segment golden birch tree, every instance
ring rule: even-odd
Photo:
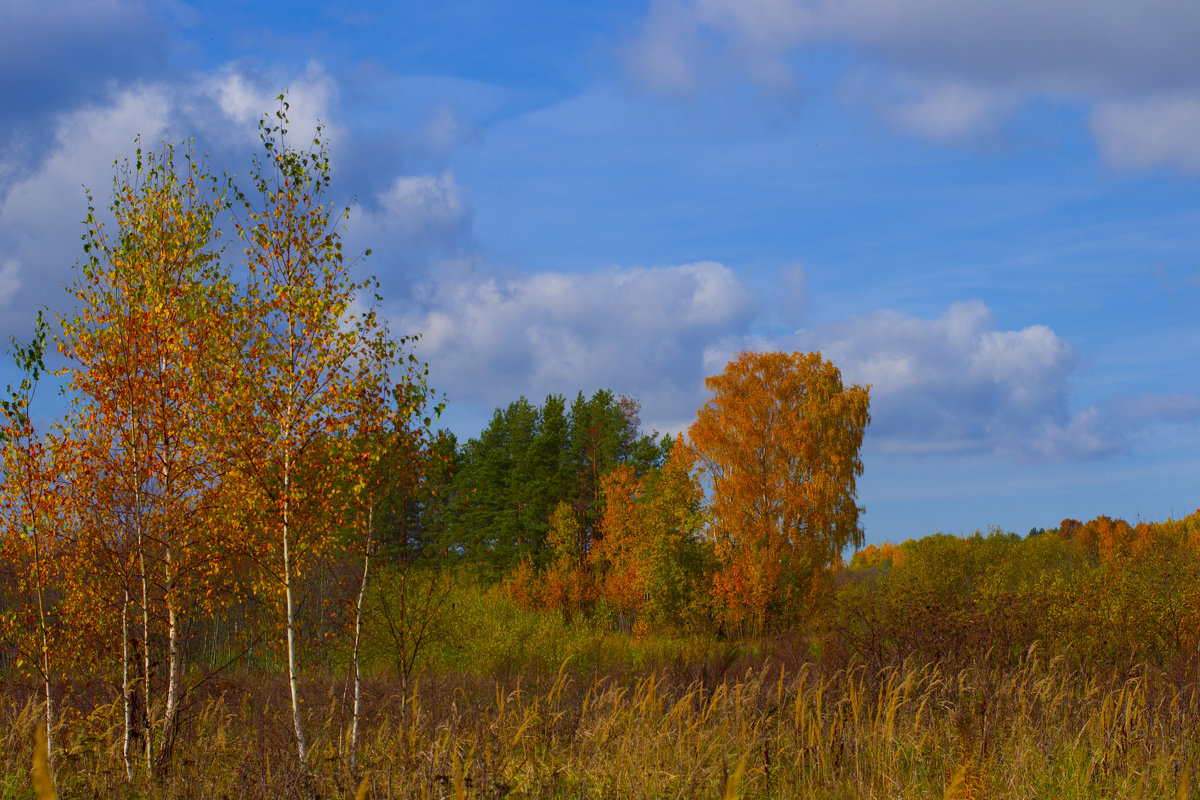
[[[244,490],[243,501],[264,535],[264,575],[268,591],[280,599],[294,730],[300,764],[307,770],[308,746],[301,706],[297,612],[303,577],[329,552],[331,531],[341,510],[336,485],[353,466],[329,440],[350,435],[357,363],[364,357],[362,321],[352,309],[370,282],[354,280],[342,250],[339,214],[329,205],[330,163],[320,130],[308,149],[293,148],[287,140],[287,104],[282,95],[274,124],[260,123],[264,157],[255,160],[250,193],[238,192],[236,228],[244,247],[246,279],[222,315],[227,327],[223,336],[234,360],[222,380],[222,437],[230,444],[236,472],[228,477]]]
[[[206,429],[213,402],[211,372],[219,363],[216,313],[228,286],[213,248],[216,216],[224,202],[214,183],[189,152],[178,165],[173,147],[165,144],[159,152],[137,150],[136,161],[118,164],[109,209],[116,235],[110,235],[90,204],[84,243],[87,255],[70,290],[75,305],[63,322],[59,349],[68,359],[69,386],[75,399],[71,426],[85,444],[91,463],[83,479],[95,485],[91,496],[108,511],[97,516],[121,523],[136,566],[141,623],[139,650],[145,753],[148,764],[152,762],[152,640],[155,618],[165,617],[167,677],[159,744],[161,750],[173,739],[179,702],[183,692],[181,639],[184,610],[200,608],[199,592],[187,587],[188,582],[202,582],[213,561],[202,505],[220,463]]]
[[[702,407],[689,431],[690,444],[706,474],[711,490],[711,522],[720,568],[714,580],[714,592],[725,607],[729,623],[758,630],[776,617],[795,614],[818,576],[836,562],[846,545],[861,546],[863,540],[856,495],[856,478],[863,472],[859,452],[869,416],[868,388],[856,385],[844,386],[838,368],[818,353],[742,353],[720,375],[705,379],[713,397]]]

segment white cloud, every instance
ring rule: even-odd
[[[40,156],[41,145],[52,132],[53,116],[88,102],[94,102],[108,94],[114,82],[127,85],[161,72],[169,47],[164,17],[145,0],[56,0],[51,5],[37,0],[6,0],[0,4],[0,73],[7,77],[0,84],[0,147],[19,141]]]
[[[587,275],[549,272],[503,276],[471,262],[449,262],[420,299],[420,308],[396,316],[394,329],[424,334],[417,352],[432,365],[431,381],[454,402],[501,405],[523,394],[536,400],[551,392],[571,394],[606,387],[641,399],[647,424],[660,430],[685,430],[705,396],[703,378],[719,373],[740,350],[820,351],[838,365],[845,381],[871,385],[871,422],[866,445],[880,452],[917,455],[983,454],[1016,461],[1093,460],[1122,451],[1153,421],[1186,422],[1200,417],[1200,399],[1187,395],[1150,396],[1101,406],[1075,404],[1072,381],[1078,364],[1074,348],[1045,324],[1013,330],[998,329],[989,309],[980,301],[956,303],[934,320],[888,310],[820,325],[781,337],[753,336],[748,330],[763,308],[744,283],[724,265],[708,262],[656,268],[615,268]]]
[[[216,150],[214,170],[229,166],[232,174],[244,174],[249,154],[257,150],[257,119],[279,107],[275,98],[283,86],[288,88],[290,142],[303,147],[310,142],[317,120],[333,113],[336,96],[334,81],[314,62],[299,74],[252,74],[233,64],[177,83],[164,81],[132,85],[108,92],[103,99],[55,116],[44,155],[31,165],[23,163],[24,153],[11,148],[0,152],[0,176],[14,176],[0,187],[0,251],[8,261],[21,266],[0,269],[0,300],[9,299],[8,310],[0,320],[0,336],[21,332],[29,324],[27,310],[43,305],[59,308],[63,305],[62,287],[70,281],[72,267],[82,256],[80,223],[87,211],[83,186],[93,191],[99,218],[104,221],[111,191],[114,159],[133,156],[139,134],[142,149],[157,149],[162,139],[181,141],[185,135],[198,135],[200,152]],[[385,230],[394,225],[402,240],[453,233],[464,217],[463,204],[451,175],[406,177],[395,181],[385,199],[393,205],[394,218],[380,221]],[[343,129],[330,125],[331,138]]]
[[[876,74],[870,78],[860,77],[846,82],[846,97],[870,107],[896,127],[921,138],[950,142],[968,142],[987,137],[1008,114],[1015,104],[1009,96],[980,85],[948,80],[934,81],[900,77],[880,80]]]
[[[895,311],[885,311],[819,326],[780,340],[752,340],[753,349],[819,350],[838,365],[846,381],[871,385],[872,422],[868,435],[869,445],[886,452],[922,454],[990,453],[1010,458],[1045,460],[1099,457],[1113,453],[1125,444],[1104,416],[1093,408],[1071,410],[1069,381],[1077,361],[1072,347],[1043,324],[1016,330],[997,330],[989,309],[979,301],[954,304],[938,319],[921,319]],[[733,352],[710,352],[710,368],[722,364]]]
[[[113,160],[120,154],[132,155],[135,136],[141,135],[144,146],[153,146],[164,133],[168,125],[170,103],[168,94],[161,87],[141,86],[118,93],[109,104],[88,107],[61,116],[56,127],[53,152],[37,172],[14,186],[0,211],[0,220],[6,225],[43,227],[61,215],[62,203],[65,197],[82,198],[82,185],[99,192],[107,190],[111,182]],[[77,226],[79,219],[70,219]]]
[[[170,105],[169,94],[159,87],[138,87],[117,94],[109,104],[82,109],[59,117],[52,150],[36,170],[12,185],[0,204],[0,247],[21,269],[26,278],[17,282],[15,266],[10,273],[7,265],[3,273],[10,309],[0,328],[13,333],[29,326],[33,308],[49,303],[58,308],[72,265],[83,255],[79,243],[80,223],[87,211],[83,186],[92,190],[101,214],[110,192],[113,160],[119,155],[133,155],[135,135],[141,134],[145,146],[154,146],[167,129]]]
[[[422,309],[402,316],[395,329],[423,333],[418,352],[432,364],[434,384],[452,399],[503,404],[522,394],[536,399],[550,392],[571,393],[605,387],[640,398],[647,424],[661,429],[676,428],[687,422],[701,401],[705,347],[723,337],[743,335],[758,306],[750,291],[730,269],[712,261],[650,268],[615,268],[587,274],[546,272],[503,277],[470,263],[447,264],[434,282],[427,286]]]
[[[1036,0],[904,0],[672,0],[653,3],[640,32],[625,49],[630,74],[652,90],[691,93],[718,74],[740,73],[768,92],[792,85],[779,75],[793,72],[794,54],[809,46],[850,45],[860,65],[868,65],[880,83],[865,93],[885,119],[914,135],[941,140],[965,140],[990,134],[1027,99],[1042,97],[1094,106],[1093,128],[1105,156],[1118,166],[1173,166],[1197,170],[1197,146],[1191,142],[1200,90],[1200,4],[1187,0],[1062,0],[1050,4]],[[864,96],[860,78],[853,78],[851,96]],[[1136,115],[1149,114],[1148,130],[1137,129]]]
[[[447,238],[462,228],[466,220],[466,212],[458,186],[451,173],[435,175],[398,176],[390,187],[378,196],[379,211],[367,212],[365,223],[375,229],[382,229],[397,233],[407,240],[425,240]]]
[[[336,83],[319,62],[308,62],[303,74],[290,74],[279,71],[264,73],[252,72],[237,64],[228,64],[198,82],[194,98],[189,98],[188,104],[213,102],[221,113],[214,118],[201,116],[195,121],[201,124],[208,135],[234,145],[252,144],[258,142],[258,122],[267,114],[271,123],[275,123],[275,112],[280,110],[279,95],[284,93],[287,109],[289,141],[301,150],[313,139],[319,122],[324,126],[323,135],[332,143],[344,136],[345,130],[331,123],[330,117],[337,93]]]

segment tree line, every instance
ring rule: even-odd
[[[824,612],[831,642],[856,653],[873,666],[895,663],[906,658],[929,659],[953,668],[991,662],[1008,668],[1023,661],[1032,647],[1092,676],[1112,670],[1126,675],[1152,668],[1164,670],[1178,686],[1195,685],[1200,671],[1200,513],[1177,519],[1133,524],[1101,515],[1087,522],[1067,518],[1051,529],[1035,528],[1025,537],[999,530],[965,536],[936,534],[895,544],[869,545],[856,553],[838,577]]]
[[[485,563],[504,578],[513,596],[527,606],[559,610],[566,616],[601,614],[623,630],[701,630],[729,634],[758,633],[811,615],[846,547],[862,545],[855,482],[863,467],[858,453],[869,417],[867,389],[843,385],[838,368],[817,353],[743,353],[707,384],[714,397],[701,408],[686,438],[639,434],[638,402],[601,390],[587,400],[580,393],[567,413],[562,396],[551,395],[540,408],[523,398],[496,412],[485,430],[458,450],[457,473],[447,488],[443,547],[467,561]]]

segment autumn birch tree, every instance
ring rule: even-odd
[[[339,225],[343,215],[334,213],[326,196],[330,181],[329,157],[319,129],[310,149],[296,149],[287,144],[287,105],[282,96],[274,124],[260,123],[265,158],[255,160],[252,192],[238,194],[236,229],[244,245],[246,280],[224,315],[228,325],[225,338],[238,358],[225,377],[224,421],[242,486],[246,489],[245,501],[272,537],[267,545],[274,564],[264,576],[281,601],[294,729],[300,763],[307,769],[308,746],[301,709],[297,630],[300,578],[329,547],[328,535],[338,499],[313,481],[316,475],[338,478],[349,466],[336,463],[337,450],[326,446],[329,437],[349,435],[356,362],[361,356],[361,336],[351,307],[369,284],[355,281],[343,256]],[[317,458],[325,459],[321,468],[313,469]]]
[[[847,545],[861,546],[863,539],[856,496],[856,478],[863,472],[859,452],[869,416],[868,389],[859,385],[843,386],[839,369],[816,353],[742,353],[719,375],[705,380],[713,396],[701,409],[689,432],[690,443],[710,482],[712,530],[721,567],[714,581],[714,590],[725,605],[729,622],[759,630],[774,617],[795,613],[819,575],[833,565]]]
[[[116,172],[110,210],[116,234],[110,237],[90,206],[83,243],[87,256],[70,291],[75,301],[71,316],[63,320],[59,349],[68,359],[69,386],[74,395],[73,429],[87,444],[93,461],[85,479],[107,490],[108,519],[123,519],[137,565],[141,618],[140,670],[148,728],[152,697],[151,636],[156,604],[165,608],[167,680],[159,747],[165,747],[173,736],[182,688],[181,618],[185,607],[196,608],[198,592],[189,597],[180,581],[201,579],[212,562],[201,508],[217,469],[206,420],[213,403],[211,374],[218,355],[214,350],[217,301],[229,289],[213,249],[216,216],[223,202],[214,182],[188,152],[181,167],[170,145],[157,152],[137,151],[135,163],[122,162]],[[144,740],[147,763],[153,761],[152,737],[148,729]]]

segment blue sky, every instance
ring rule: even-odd
[[[0,13],[0,336],[27,336],[37,307],[61,308],[79,250],[85,186],[104,199],[116,157],[132,153],[133,141],[194,138],[216,168],[243,172],[256,143],[256,122],[286,87],[297,133],[322,120],[331,141],[337,193],[355,207],[345,235],[383,285],[384,310],[397,332],[420,332],[433,383],[449,397],[446,421],[463,438],[477,433],[496,405],[606,387],[640,398],[644,425],[663,431],[685,429],[705,397],[703,381],[741,349],[821,349],[851,381],[872,384],[872,413],[859,492],[869,542],[995,526],[1017,531],[1100,514],[1150,520],[1188,514],[1200,504],[1200,324],[1200,6],[1188,0],[1008,0],[678,0],[595,3],[540,2],[334,3],[150,0],[7,0]]]

